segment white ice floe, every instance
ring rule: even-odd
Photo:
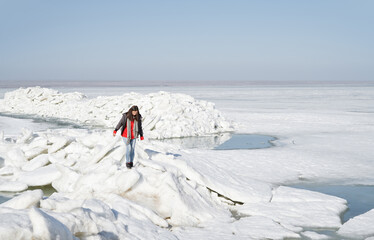
[[[346,200],[336,197],[320,193],[304,190],[286,187],[278,187],[273,193],[273,197],[270,202],[252,203],[247,203],[241,206],[237,206],[235,209],[240,213],[246,215],[254,215],[267,217],[285,226],[289,226],[315,228],[339,228],[341,225],[340,215],[347,209]]]
[[[27,184],[15,181],[9,181],[0,179],[0,192],[18,192],[26,190],[28,187],[28,185]]]
[[[60,178],[61,174],[54,164],[50,164],[52,165],[45,166],[29,172],[24,172],[19,174],[17,180],[26,184],[29,186],[43,186],[51,184],[56,179]]]
[[[22,136],[17,139],[17,143],[24,143],[29,139],[32,137],[32,131],[26,128],[22,128]]]
[[[41,154],[30,160],[21,167],[23,171],[32,171],[37,169],[43,166],[44,166],[49,163],[49,158],[48,154]]]
[[[68,143],[68,139],[67,139],[63,137],[54,137],[56,136],[49,138],[48,141],[51,142],[52,145],[48,148],[48,152],[49,154],[57,152],[59,150],[64,147]]]
[[[28,162],[25,156],[23,151],[19,148],[17,147],[8,151],[6,154],[7,155],[4,162],[5,166],[12,166],[20,168],[21,167]]]
[[[135,93],[126,93],[121,96],[99,97],[92,99],[87,99],[82,93],[61,93],[52,89],[35,87],[31,88],[22,88],[5,94],[4,99],[0,101],[0,111],[23,114],[31,114],[40,116],[71,120],[86,124],[106,126],[113,129],[117,124],[123,113],[127,111],[132,105],[138,105],[143,118],[143,126],[147,138],[166,138],[190,136],[197,136],[233,130],[232,124],[225,120],[221,113],[216,109],[213,103],[195,99],[187,95],[164,92],[152,93],[147,95],[143,95]],[[26,135],[25,138],[19,141],[25,141]]]
[[[30,220],[32,224],[33,230],[33,238],[40,239],[62,239],[71,240],[76,239],[67,227],[59,221],[53,217],[47,214],[38,208],[32,207],[29,213]]]
[[[161,227],[168,227],[168,222],[163,218],[158,215],[153,211],[148,208],[144,207],[143,206],[119,196],[119,195],[112,194],[112,195],[107,196],[103,196],[103,197],[113,209],[117,209],[118,211],[123,213],[127,213],[131,215],[136,215],[145,220],[149,221],[149,220],[155,224]]]
[[[280,224],[268,218],[260,216],[254,216],[250,217],[241,218],[240,220],[233,223],[232,228],[236,235],[247,237],[250,239],[275,239],[296,238],[300,238],[300,235],[284,227]]]
[[[228,224],[220,221],[220,219],[216,219],[215,223],[204,225],[204,228],[179,227],[173,228],[173,233],[180,239],[232,239],[236,240],[249,239],[273,239],[277,240],[286,239],[301,239],[300,235],[286,228],[280,224],[268,218],[260,216],[252,216],[250,217],[245,217]]]
[[[49,198],[41,201],[41,207],[50,215],[54,217],[64,224],[74,235],[80,238],[85,238],[90,236],[98,238],[102,237],[107,238],[120,238],[118,239],[128,238],[133,239],[137,237],[141,239],[157,239],[159,233],[164,239],[174,239],[173,235],[163,228],[158,227],[163,227],[167,226],[167,222],[145,208],[129,201],[117,195],[113,194],[106,195],[104,198],[110,202],[109,204],[97,199],[76,200],[72,200],[55,193]]]
[[[43,195],[43,191],[39,189],[37,190],[27,191],[11,199],[4,203],[0,204],[0,207],[4,207],[16,209],[26,209],[38,204],[41,199]]]
[[[271,192],[271,184],[269,184],[264,181],[259,181],[248,175],[248,169],[245,168],[246,163],[229,153],[222,153],[219,155],[212,158],[211,151],[191,150],[190,149],[189,154],[185,154],[181,156],[181,165],[193,166],[194,171],[188,171],[189,169],[185,167],[184,171],[189,178],[192,178],[199,183],[207,186],[212,189],[214,189],[218,192],[234,201],[241,202],[266,202],[270,201],[272,195]],[[240,166],[235,164],[240,161]],[[235,170],[235,174],[233,174],[233,170]]]
[[[320,234],[315,232],[309,231],[304,231],[306,232],[302,232],[301,235],[308,239],[319,240],[325,240],[332,239],[332,237],[324,234]]]
[[[358,239],[365,239],[369,237],[374,237],[374,209],[371,210],[361,215],[355,217],[349,220],[341,226],[337,233],[343,237],[347,238]]]
[[[32,231],[32,227],[31,222],[28,216],[28,212],[21,210],[17,210],[9,208],[4,207],[0,207],[0,239],[8,239],[17,240],[32,239],[33,236]]]

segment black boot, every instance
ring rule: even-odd
[[[133,162],[128,162],[130,163],[126,163],[126,167],[129,169],[131,169],[133,166]]]

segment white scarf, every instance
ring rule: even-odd
[[[127,145],[130,144],[131,136],[131,122],[129,118],[127,118],[127,125],[126,123],[127,131],[127,141],[126,143]],[[134,119],[134,127],[133,131],[134,133],[134,137],[137,138],[138,136],[138,123],[136,119]]]

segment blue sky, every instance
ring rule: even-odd
[[[312,1],[292,0],[261,0],[255,1],[245,0],[206,0],[170,1],[166,0],[152,1],[128,1],[66,0],[62,1],[38,0],[0,0],[0,81],[13,80],[39,80],[128,81],[291,81],[374,81],[374,0],[320,0]]]

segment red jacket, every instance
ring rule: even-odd
[[[134,121],[131,121],[131,139],[134,139],[135,138],[133,130],[134,128]],[[128,126],[126,126],[126,127],[122,134],[122,137],[127,137]]]
[[[126,113],[124,113],[121,119],[117,125],[113,133],[116,134],[117,131],[122,127],[121,137],[127,137],[127,120]],[[138,130],[138,134],[140,135],[140,139],[142,140],[144,139],[143,135],[142,122],[142,118],[140,114],[139,113]],[[134,131],[133,133],[134,125],[134,121],[131,121],[131,139],[137,138],[137,136],[134,136]]]

